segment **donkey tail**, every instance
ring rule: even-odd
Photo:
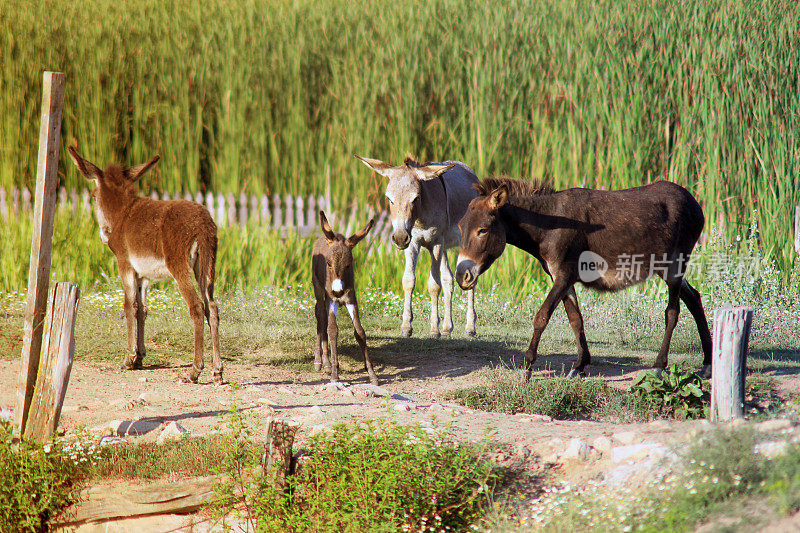
[[[197,236],[196,243],[195,276],[201,293],[206,314],[208,314],[209,306],[209,301],[213,301],[214,297],[215,269],[218,239],[215,231],[201,233]]]

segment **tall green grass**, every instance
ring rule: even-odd
[[[729,237],[742,232],[755,216],[765,250],[785,269],[793,258],[789,236],[793,206],[800,203],[800,187],[795,170],[800,153],[800,60],[800,5],[791,0],[658,0],[606,2],[587,0],[509,1],[498,5],[465,0],[352,2],[296,0],[125,1],[5,0],[0,11],[0,186],[33,183],[42,71],[49,68],[67,73],[63,143],[77,139],[83,152],[95,161],[133,164],[159,151],[165,159],[147,185],[155,189],[319,193],[329,164],[336,198],[378,202],[382,184],[351,157],[354,152],[397,162],[407,151],[421,158],[462,158],[482,175],[493,173],[548,177],[559,187],[579,185],[612,189],[638,185],[662,176],[687,186],[701,200],[710,224],[723,225]],[[83,182],[64,158],[61,175],[66,186],[83,186]]]

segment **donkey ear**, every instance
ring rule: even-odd
[[[327,218],[323,210],[320,210],[319,213],[320,226],[327,241],[330,243],[336,240],[336,236],[328,222]]]
[[[366,158],[356,155],[355,157],[362,161],[366,165],[377,173],[384,176],[384,177],[391,178],[393,166],[385,162],[375,159]]]
[[[419,168],[425,175],[427,179],[431,179],[436,178],[442,175],[454,167],[455,167],[455,164],[450,164],[448,165],[428,165]]]
[[[161,155],[155,155],[151,160],[146,163],[134,166],[127,169],[123,171],[124,176],[131,181],[136,181],[142,177],[146,173],[159,161]]]
[[[69,146],[68,150],[70,157],[78,169],[80,173],[90,180],[99,180],[103,178],[103,174],[98,167],[89,161],[82,158],[77,152],[76,148],[73,146]]]
[[[500,208],[507,203],[508,191],[505,185],[499,187],[490,193],[488,197],[487,202],[489,208],[494,211]]]
[[[367,224],[363,229],[346,239],[345,244],[351,249],[355,247],[369,232],[373,226],[375,222],[374,216]]]

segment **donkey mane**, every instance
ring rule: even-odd
[[[499,177],[488,177],[473,185],[479,196],[486,196],[501,186],[505,186],[510,196],[534,196],[554,193],[555,189],[547,183],[539,180],[533,180],[531,181],[501,176]]]
[[[424,163],[424,164],[417,161],[412,157],[412,156],[408,155],[405,157],[404,164],[407,166],[411,168],[419,168],[427,165],[431,163],[430,162]]]

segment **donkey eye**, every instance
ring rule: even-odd
[[[478,230],[477,228],[476,235],[479,237],[483,237],[488,231],[488,229],[486,228],[479,228]]]

